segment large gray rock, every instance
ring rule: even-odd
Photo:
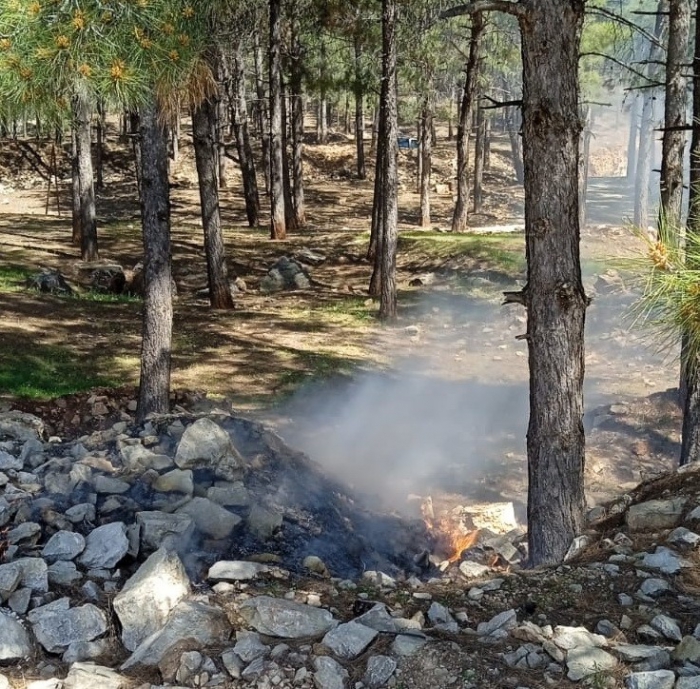
[[[175,462],[180,469],[191,469],[206,468],[214,471],[217,476],[223,480],[232,481],[239,477],[244,461],[234,446],[228,433],[210,419],[201,417],[186,429],[182,436],[175,455]]]
[[[603,635],[590,633],[585,627],[579,627],[557,626],[554,630],[553,642],[560,648],[564,650],[568,650],[579,647],[602,647],[607,646],[607,640]]]
[[[365,674],[363,680],[364,684],[371,689],[377,689],[385,684],[393,674],[397,667],[396,661],[392,657],[381,655],[377,655],[369,658]]]
[[[680,662],[688,661],[696,665],[700,664],[700,640],[693,636],[685,636],[672,653],[673,659]]]
[[[11,410],[12,411],[0,413],[0,437],[4,436],[8,436],[22,442],[40,439],[44,434],[44,425],[42,420],[32,414]]]
[[[63,598],[30,611],[28,617],[37,640],[49,653],[58,653],[75,642],[90,641],[104,634],[107,630],[107,620],[105,614],[98,608],[90,603],[70,609],[70,602],[68,598]]]
[[[650,626],[668,639],[679,642],[682,640],[682,634],[679,626],[676,620],[666,615],[658,614],[650,621]]]
[[[217,562],[209,569],[207,579],[214,581],[242,581],[254,579],[261,574],[269,571],[269,567],[264,564],[247,561],[222,561]]]
[[[195,527],[193,518],[186,514],[172,514],[160,511],[137,512],[136,519],[141,528],[140,538],[142,546],[147,549],[157,549],[164,545],[171,546],[181,550],[189,542],[194,532]]]
[[[394,633],[399,631],[396,621],[389,613],[385,604],[381,603],[377,603],[374,607],[354,620],[356,622],[370,628],[381,632]]]
[[[626,514],[626,522],[630,531],[635,532],[650,531],[674,528],[681,523],[683,512],[687,503],[687,498],[678,497],[664,500],[653,500],[633,505],[628,510]]]
[[[678,678],[675,689],[700,689],[700,676],[695,676],[691,677],[682,677]]]
[[[129,651],[134,651],[146,638],[160,630],[164,625],[171,611],[190,591],[190,582],[180,558],[175,552],[161,549],[151,555],[126,583],[119,594],[114,598],[113,606],[122,626],[122,642]]]
[[[596,674],[612,670],[617,664],[617,659],[613,656],[599,648],[592,646],[575,648],[568,651],[566,661],[568,671],[567,676],[571,681],[577,681]]]
[[[20,471],[23,469],[24,463],[22,460],[3,450],[0,450],[0,471],[9,471],[13,470]]]
[[[487,622],[478,623],[477,632],[480,636],[489,636],[500,630],[508,630],[514,628],[517,624],[517,616],[515,610],[511,609],[500,613]]]
[[[313,662],[315,671],[314,676],[314,682],[317,689],[346,689],[349,675],[347,671],[336,661],[329,657],[325,656],[315,657]]]
[[[163,628],[145,639],[121,667],[122,671],[139,665],[148,666],[157,666],[169,652],[179,644],[201,647],[226,644],[231,634],[231,626],[223,610],[200,601],[181,601],[171,612]]]
[[[48,569],[47,564],[42,558],[36,558],[27,557],[14,560],[9,565],[0,565],[0,570],[6,567],[18,567],[22,573],[20,582],[20,586],[31,590],[36,593],[45,593],[49,590],[48,583]]]
[[[258,634],[254,632],[244,632],[237,633],[237,642],[233,649],[236,655],[245,663],[250,663],[259,658],[266,657],[270,652],[270,647],[262,643]]]
[[[257,631],[266,635],[285,638],[300,638],[321,636],[337,625],[331,613],[327,610],[283,599],[279,599],[267,596],[258,596],[245,601],[240,605],[239,612],[244,619]]]
[[[91,663],[81,662],[76,662],[71,666],[67,676],[63,683],[63,689],[126,689],[132,685],[131,681],[108,668]]]
[[[0,566],[0,599],[3,601],[10,597],[19,586],[22,579],[22,572],[21,568],[10,563],[5,565]]]
[[[644,665],[644,670],[650,670],[665,669],[669,667],[671,659],[669,653],[665,648],[654,646],[631,644],[617,644],[614,649],[615,653],[624,661],[635,665],[635,669],[640,670],[640,665]]]
[[[113,522],[96,528],[87,535],[85,549],[78,561],[88,569],[112,568],[129,552],[129,541],[127,535],[127,526],[122,522]]]
[[[677,574],[682,568],[689,567],[690,563],[686,560],[682,558],[674,551],[664,546],[657,546],[654,553],[646,553],[641,560],[641,566],[651,569],[658,570],[665,574]]]
[[[656,670],[658,671],[642,672],[633,673],[626,678],[625,683],[627,689],[674,689],[676,678],[674,673],[669,670]]]
[[[10,661],[23,660],[30,656],[33,650],[28,633],[20,621],[12,614],[4,610],[0,610],[0,661]]]
[[[391,649],[393,653],[400,657],[405,657],[413,655],[421,649],[427,642],[427,638],[424,636],[416,634],[398,634],[392,644]]]
[[[323,638],[322,643],[332,651],[337,656],[343,659],[348,660],[354,659],[366,649],[378,635],[377,631],[356,622],[352,621],[347,623],[341,624],[328,632]]]
[[[70,561],[59,560],[48,567],[48,575],[50,584],[66,586],[81,580],[83,576],[78,570],[74,562]]]
[[[85,539],[81,534],[70,531],[57,531],[46,543],[42,551],[42,557],[50,563],[60,560],[72,560],[85,550]]]
[[[203,497],[196,497],[182,507],[178,509],[177,514],[183,514],[192,518],[196,527],[200,533],[215,539],[224,539],[230,537],[237,526],[241,523],[242,519],[219,505]]]
[[[191,496],[194,490],[193,475],[191,470],[174,469],[158,477],[153,486],[157,491],[164,492],[176,492],[185,494]]]
[[[122,460],[126,469],[135,473],[142,473],[146,470],[151,469],[159,471],[173,466],[173,460],[166,455],[157,454],[149,450],[140,444],[132,445],[122,444],[120,448],[120,452]]]
[[[296,261],[285,256],[277,260],[260,282],[260,290],[264,293],[270,293],[285,290],[308,289],[312,286],[309,278],[301,264]]]

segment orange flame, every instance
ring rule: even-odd
[[[460,558],[463,551],[474,546],[478,541],[480,530],[465,531],[465,525],[459,520],[445,516],[436,519],[433,509],[432,497],[428,496],[421,504],[422,517],[428,529],[435,534],[437,550],[451,563],[457,562]]]
[[[459,560],[463,551],[472,547],[477,543],[480,532],[478,529],[464,534],[454,532],[446,535],[451,541],[450,545],[452,549],[452,554],[447,558],[450,563],[453,563]]]

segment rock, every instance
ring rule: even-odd
[[[617,271],[612,268],[604,273],[598,275],[596,281],[593,286],[596,293],[603,295],[604,294],[624,293],[626,291],[624,282]]]
[[[499,630],[507,630],[511,629],[517,625],[517,616],[515,610],[511,609],[500,613],[487,622],[478,623],[477,632],[480,636],[488,636],[493,634]]]
[[[174,469],[162,475],[154,482],[153,486],[157,491],[164,492],[175,492],[192,495],[194,490],[193,475],[191,470]]]
[[[397,584],[395,579],[383,572],[372,570],[363,571],[362,579],[373,585],[382,588],[389,588],[393,589],[396,588]]]
[[[684,527],[678,527],[669,534],[667,541],[669,543],[675,545],[681,548],[692,548],[697,547],[700,542],[700,535]]]
[[[593,634],[583,627],[577,627],[557,626],[554,630],[553,642],[560,648],[564,650],[570,650],[575,648],[594,647],[603,647],[607,646],[607,640],[604,636],[597,634]]]
[[[619,644],[615,646],[614,650],[623,661],[634,664],[636,670],[642,670],[638,666],[644,664],[644,670],[651,670],[664,669],[669,667],[671,658],[667,650],[663,648],[656,646],[625,644]]]
[[[326,656],[315,657],[313,662],[315,671],[314,676],[314,683],[317,689],[346,689],[349,674],[341,665],[331,658]]]
[[[195,526],[193,518],[186,514],[174,514],[158,511],[136,512],[136,520],[141,528],[140,538],[143,547],[150,550],[155,550],[165,545],[174,547],[181,551],[184,550],[184,546],[188,544],[193,535]]]
[[[20,621],[12,614],[0,608],[0,661],[7,661],[11,662],[25,660],[31,656],[33,649],[28,633]]]
[[[96,528],[88,534],[85,544],[85,549],[79,559],[80,563],[88,569],[112,568],[126,555],[129,549],[129,544],[126,525],[122,522],[112,522]]]
[[[243,602],[239,608],[239,613],[255,630],[264,635],[286,638],[318,637],[326,633],[337,624],[330,612],[326,610],[284,599],[279,599],[266,596],[257,596]]]
[[[326,261],[327,257],[306,247],[304,247],[298,251],[295,257],[298,261],[314,266],[318,266]]]
[[[216,503],[226,507],[244,507],[249,505],[251,500],[249,493],[242,482],[238,481],[233,483],[223,482],[211,487],[207,491],[207,498]]]
[[[337,656],[343,659],[348,660],[354,659],[367,648],[378,635],[377,631],[356,622],[352,621],[347,623],[341,624],[328,632],[323,638],[322,643],[326,646]]]
[[[22,571],[20,567],[12,564],[0,565],[0,599],[5,600],[18,588],[22,579]]]
[[[175,457],[175,463],[181,469],[191,469],[206,468],[214,471],[217,476],[223,480],[232,481],[236,479],[244,465],[244,461],[234,446],[228,433],[208,418],[200,418],[188,427],[184,432],[179,442]]]
[[[626,514],[626,523],[631,532],[640,532],[674,528],[680,524],[688,498],[677,497],[664,500],[652,500],[630,506]]]
[[[34,544],[39,539],[35,538],[40,535],[42,530],[41,525],[35,522],[25,522],[20,524],[15,528],[10,530],[6,535],[7,541],[10,545],[20,543],[24,541],[33,541]]]
[[[53,585],[69,586],[82,579],[83,575],[78,571],[76,565],[71,561],[59,560],[48,567],[48,573],[49,583]]]
[[[266,657],[270,652],[270,647],[262,643],[258,634],[254,632],[240,632],[237,642],[233,649],[237,656],[245,663],[250,663],[258,658]]]
[[[63,683],[63,689],[126,689],[131,686],[131,682],[114,671],[106,667],[84,662],[76,662],[71,667],[66,678]]]
[[[122,626],[122,642],[129,651],[134,651],[149,636],[159,631],[165,623],[171,611],[190,591],[190,582],[180,558],[175,552],[164,549],[160,549],[151,555],[125,584],[120,593],[114,598],[113,606]]]
[[[104,634],[107,630],[107,619],[103,612],[92,604],[88,603],[71,609],[69,598],[63,598],[28,612],[28,617],[37,640],[49,653],[57,653],[68,647],[73,642],[90,641]]]
[[[18,471],[22,470],[24,465],[23,461],[7,452],[0,450],[0,471],[9,471],[14,470]]]
[[[0,413],[0,436],[8,436],[18,441],[23,442],[41,439],[45,432],[44,424],[42,420],[31,414],[25,413],[15,410]]]
[[[14,592],[9,598],[7,602],[11,610],[17,614],[22,615],[26,614],[27,610],[28,610],[32,594],[32,590],[28,588],[21,588]]]
[[[304,558],[302,566],[310,571],[325,577],[329,577],[330,573],[326,565],[321,558],[311,555]]]
[[[94,483],[95,491],[99,494],[122,494],[126,492],[130,489],[130,485],[128,482],[112,477],[101,475],[95,476]]]
[[[72,560],[85,550],[85,539],[81,534],[70,531],[57,531],[46,543],[42,551],[42,557],[50,563],[60,560]]]
[[[651,620],[650,624],[652,628],[658,631],[669,640],[681,642],[682,636],[679,625],[674,619],[662,614],[658,614]]]
[[[356,622],[379,632],[394,633],[398,631],[397,622],[389,613],[385,604],[381,603],[377,603],[374,607],[354,620]]]
[[[676,678],[674,673],[669,670],[656,670],[658,671],[638,672],[628,675],[625,681],[625,685],[627,689],[674,689]]]
[[[700,676],[695,676],[691,677],[679,677],[675,686],[675,689],[700,689]]]
[[[142,473],[149,469],[160,471],[169,468],[173,466],[173,460],[166,455],[157,454],[149,450],[140,444],[134,445],[126,445],[122,444],[120,448],[121,457],[125,467],[127,470],[135,473]]]
[[[371,689],[377,689],[386,683],[396,670],[397,664],[395,660],[389,656],[379,655],[370,657],[367,663],[367,667],[363,679],[364,684]]]
[[[663,546],[657,546],[654,554],[646,553],[642,559],[641,566],[658,570],[666,574],[677,574],[683,568],[691,565],[672,550]]]
[[[700,639],[698,639],[694,636],[684,636],[681,641],[672,652],[672,658],[679,662],[683,662],[687,661],[696,664],[700,664]]]
[[[437,602],[433,602],[430,607],[427,614],[428,618],[434,627],[437,629],[451,633],[459,633],[459,626],[446,607]]]
[[[275,532],[281,527],[283,520],[282,515],[257,504],[254,503],[247,518],[247,526],[249,531],[257,538],[262,541],[265,541],[272,537]]]
[[[639,589],[641,593],[652,598],[656,598],[671,590],[671,585],[665,580],[653,577],[644,580]]]
[[[487,576],[491,572],[491,568],[476,562],[465,560],[459,564],[459,570],[464,577],[468,578],[475,578]]]
[[[221,609],[199,601],[181,601],[171,612],[163,628],[144,640],[120,668],[124,670],[137,666],[158,666],[166,655],[179,644],[188,644],[199,648],[211,645],[225,645],[230,636],[231,628],[225,613]]]
[[[405,657],[412,655],[421,649],[427,642],[427,638],[421,635],[405,634],[398,634],[394,640],[391,647],[392,652],[398,656]]]
[[[177,510],[177,514],[183,514],[192,518],[196,527],[202,534],[217,539],[224,539],[229,537],[242,520],[238,515],[234,514],[217,504],[203,497],[196,497]]]
[[[207,578],[213,581],[242,581],[254,579],[261,574],[269,571],[269,567],[264,564],[246,561],[217,561],[209,570]]]
[[[10,565],[0,565],[0,572],[5,567],[9,566],[14,567],[19,567],[22,573],[20,582],[20,586],[31,589],[34,593],[45,593],[49,590],[48,583],[48,568],[46,562],[40,558],[35,558],[27,557],[14,560]]]
[[[260,291],[264,293],[270,293],[284,290],[309,289],[311,286],[310,280],[303,268],[298,262],[283,256],[275,262],[266,275],[260,281]]]
[[[567,654],[566,663],[568,671],[566,676],[573,681],[577,681],[598,673],[610,671],[617,665],[617,661],[613,656],[597,647],[591,646],[571,649]]]
[[[94,641],[86,642],[75,642],[70,645],[63,654],[62,659],[63,663],[72,663],[93,660],[99,657],[113,655],[118,652],[115,644],[108,638],[102,638]]]

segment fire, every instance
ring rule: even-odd
[[[480,529],[465,530],[465,525],[461,520],[447,515],[440,518],[435,517],[431,498],[428,497],[422,501],[421,510],[423,519],[427,527],[436,536],[436,552],[451,563],[457,562],[460,558],[463,551],[473,547],[479,541]]]
[[[477,543],[480,532],[478,529],[465,534],[455,533],[445,535],[451,540],[450,545],[453,551],[452,555],[447,558],[451,563],[459,560],[463,551],[472,547]]]

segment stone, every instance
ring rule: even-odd
[[[690,563],[682,559],[679,555],[669,548],[658,545],[654,553],[646,553],[642,559],[641,566],[661,571],[666,574],[677,574],[682,568],[690,566]]]
[[[379,632],[394,633],[398,631],[397,621],[389,613],[385,604],[381,603],[377,603],[368,611],[355,619],[354,621],[375,630]]]
[[[122,626],[122,642],[128,651],[133,651],[149,636],[159,631],[164,625],[171,611],[190,591],[190,582],[182,562],[175,552],[164,549],[160,549],[151,555],[125,584],[121,591],[113,600],[113,606]]]
[[[5,600],[18,588],[22,579],[22,572],[21,568],[10,563],[5,565],[0,565],[0,599]]]
[[[219,505],[203,497],[196,497],[177,510],[176,514],[183,514],[191,517],[197,529],[204,535],[217,539],[224,539],[230,537],[237,526],[241,523],[242,519]]]
[[[700,535],[684,527],[677,527],[668,535],[667,542],[682,548],[692,548],[697,547],[700,542]]]
[[[134,473],[142,473],[149,469],[161,471],[172,467],[174,462],[168,455],[157,454],[149,450],[140,444],[134,445],[128,445],[122,444],[120,448],[120,452],[122,460],[126,469]]]
[[[70,609],[70,602],[68,598],[63,598],[28,612],[28,618],[31,623],[34,634],[40,644],[50,653],[57,653],[68,647],[71,643],[83,641],[90,641],[100,636],[106,632],[108,627],[106,617],[100,609],[90,603]]]
[[[49,590],[48,581],[48,568],[46,562],[40,558],[35,558],[27,557],[14,560],[9,566],[14,567],[19,567],[22,573],[20,582],[20,586],[28,588],[37,593],[45,593]],[[0,565],[0,572],[5,567],[9,565]]]
[[[264,277],[260,281],[259,286],[261,293],[271,293],[284,290],[310,289],[311,283],[309,278],[304,269],[300,263],[286,256],[282,256],[275,262]]]
[[[382,588],[392,589],[396,588],[397,584],[396,580],[392,577],[381,571],[369,570],[363,572],[362,579],[372,585]]]
[[[34,415],[14,410],[0,413],[0,436],[8,436],[21,442],[25,442],[31,440],[39,440],[44,434],[45,430],[43,421]]]
[[[460,573],[467,578],[477,578],[486,576],[491,572],[491,568],[476,562],[466,560],[460,563],[459,568]]]
[[[681,641],[672,652],[672,658],[679,662],[690,662],[696,664],[700,664],[700,639],[698,639],[694,636],[684,636]]]
[[[62,656],[62,661],[69,664],[77,662],[92,660],[102,656],[106,656],[114,655],[117,650],[114,644],[107,637],[93,641],[84,641],[71,643]]]
[[[419,651],[427,642],[427,638],[421,635],[405,634],[398,634],[394,640],[391,647],[392,652],[398,656],[403,657],[410,656]]]
[[[331,613],[327,610],[284,599],[279,599],[266,596],[258,596],[242,602],[239,608],[240,615],[258,632],[265,635],[284,638],[318,637],[324,634],[337,625]]]
[[[332,651],[337,657],[347,660],[352,660],[362,653],[372,642],[379,633],[375,630],[370,628],[356,622],[352,621],[347,623],[341,624],[328,632],[323,638],[322,643]]]
[[[15,457],[9,453],[2,450],[0,450],[0,471],[5,471],[16,470],[18,471],[23,469],[24,463],[21,459]]]
[[[695,676],[691,677],[679,677],[675,685],[675,689],[700,689],[700,676]]]
[[[193,518],[186,514],[173,514],[157,511],[136,512],[136,522],[141,526],[140,537],[142,546],[150,550],[155,550],[164,545],[175,547],[180,550],[191,540],[195,527]]]
[[[145,639],[120,668],[124,670],[137,666],[158,666],[166,655],[179,644],[187,644],[201,648],[212,645],[226,645],[231,633],[231,627],[224,611],[219,608],[197,600],[182,600],[171,612],[163,628]]]
[[[349,676],[347,671],[335,660],[327,656],[320,656],[313,659],[314,671],[314,683],[317,689],[346,689]]]
[[[680,524],[688,498],[677,497],[669,499],[648,501],[630,506],[626,514],[626,523],[630,531],[635,532],[651,531],[674,528]]]
[[[658,614],[651,620],[650,624],[652,628],[658,631],[665,637],[670,640],[680,642],[682,639],[682,634],[677,621],[663,614]]]
[[[23,541],[28,541],[32,539],[36,542],[35,537],[41,535],[41,525],[35,522],[24,522],[8,532],[6,537],[9,544],[17,544]]]
[[[231,483],[225,482],[208,488],[206,497],[212,501],[223,506],[230,507],[245,507],[249,505],[251,501],[249,493],[242,482],[239,481]]]
[[[194,490],[193,475],[191,470],[174,469],[158,477],[153,485],[154,489],[161,492],[175,492],[192,495]]]
[[[79,559],[80,563],[88,569],[113,568],[127,553],[129,549],[129,544],[126,525],[122,522],[112,522],[96,528],[89,533],[86,539],[85,548]]]
[[[12,614],[0,608],[0,661],[7,661],[11,662],[15,661],[24,660],[32,654],[33,648],[31,643],[29,634],[22,624],[19,619]]]
[[[228,433],[218,425],[208,418],[201,418],[186,428],[179,442],[175,457],[175,464],[181,469],[189,469],[206,468],[214,471],[220,479],[232,481],[239,477],[240,472],[244,465],[244,460],[234,446]]]
[[[69,586],[82,579],[83,575],[78,571],[76,565],[71,561],[60,560],[49,566],[48,573],[49,583],[53,585]]]
[[[567,654],[566,663],[568,672],[567,673],[567,678],[573,681],[578,681],[595,674],[612,670],[617,664],[617,659],[613,656],[599,648],[594,646],[587,646],[585,647],[571,649]]]
[[[32,590],[28,588],[21,588],[14,592],[9,598],[7,602],[10,609],[17,614],[22,615],[26,614],[31,600]]]
[[[265,541],[272,537],[275,532],[281,527],[283,520],[282,515],[255,503],[251,508],[250,512],[247,518],[247,528],[255,537],[262,541]]]
[[[265,564],[246,561],[217,561],[209,570],[207,578],[213,581],[244,581],[254,579],[261,574],[269,571],[269,567]]]
[[[435,628],[451,633],[459,633],[459,626],[447,608],[436,601],[432,602],[427,614],[429,620]]]
[[[116,672],[106,667],[85,662],[76,662],[71,666],[67,675],[63,683],[63,689],[127,689],[131,686],[131,682],[126,678],[121,676]]]
[[[674,673],[669,670],[656,670],[658,671],[640,672],[636,672],[628,675],[625,681],[625,685],[627,689],[674,689],[676,678]]]
[[[593,634],[583,627],[577,627],[557,626],[554,630],[553,642],[560,648],[564,650],[570,650],[575,648],[588,647],[603,647],[607,646],[607,639],[603,636],[599,634]]]
[[[363,679],[363,683],[370,689],[377,689],[385,684],[397,669],[397,663],[393,658],[383,655],[376,655],[369,658]]]
[[[517,625],[517,616],[515,610],[511,609],[500,613],[487,622],[479,623],[477,627],[477,633],[480,636],[488,636],[499,630],[507,630],[511,629]]]
[[[671,586],[667,580],[652,577],[644,580],[641,585],[639,591],[644,595],[654,598],[656,598],[671,590]]]
[[[50,563],[60,560],[72,560],[85,550],[85,538],[80,534],[75,532],[62,530],[55,533],[47,542],[42,550],[42,557]]]
[[[241,632],[233,650],[240,659],[245,663],[250,663],[258,658],[263,658],[270,654],[270,647],[262,643],[258,634],[254,632]]]
[[[615,653],[624,661],[635,665],[635,669],[641,669],[637,666],[644,664],[644,670],[651,670],[664,669],[669,667],[671,658],[667,650],[657,646],[653,646],[633,644],[617,644],[614,649]]]
[[[94,505],[90,503],[80,503],[66,510],[65,517],[71,522],[75,524],[83,522],[87,522],[91,523],[94,522],[96,515],[96,510]]]
[[[112,477],[105,476],[100,474],[94,480],[94,485],[95,489],[98,494],[122,494],[126,492],[130,489],[130,485],[128,482]]]

